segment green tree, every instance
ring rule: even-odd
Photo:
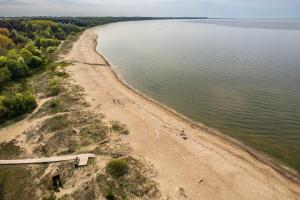
[[[28,49],[24,48],[20,51],[20,54],[24,60],[27,65],[32,61],[33,54],[28,50]]]
[[[60,43],[60,41],[56,39],[40,38],[38,39],[37,39],[36,43],[38,47],[42,47],[46,49],[47,48],[51,46],[58,46]]]
[[[6,119],[10,119],[12,118],[20,115],[33,110],[37,105],[36,101],[33,95],[30,93],[20,94],[22,93],[17,93],[7,97],[1,97],[0,102],[0,106],[5,113],[0,114],[1,115]]]
[[[0,56],[0,67],[4,67],[6,63],[7,59],[8,58],[4,56]]]
[[[9,70],[11,74],[11,77],[13,80],[17,80],[22,79],[27,77],[28,73],[28,69],[25,63],[25,62],[20,59],[16,60],[12,59],[8,59],[5,65]]]
[[[6,56],[10,59],[15,59],[16,60],[20,58],[20,56],[17,51],[17,49],[13,49],[9,50]]]
[[[6,28],[0,28],[0,33],[1,35],[5,35],[5,36],[9,37],[10,34],[8,29]]]
[[[5,48],[9,48],[13,46],[13,43],[11,39],[4,35],[0,34],[0,47]]]
[[[43,62],[42,58],[41,58],[37,56],[33,56],[30,63],[27,65],[31,68],[37,68],[42,66]]]
[[[26,43],[28,39],[22,35],[18,33],[14,28],[11,33],[11,37],[13,41],[17,44],[21,44]]]
[[[0,96],[0,123],[3,123],[6,119],[7,114],[8,116],[8,110],[9,112],[8,108],[4,105],[5,100],[6,102],[6,97],[4,96]]]
[[[28,42],[25,46],[26,49],[30,51],[33,55],[41,57],[41,53],[42,54],[40,50],[36,47],[33,41],[29,41],[31,42]]]
[[[10,81],[11,75],[11,74],[7,67],[1,67],[0,70],[0,90],[2,86],[9,81]]]

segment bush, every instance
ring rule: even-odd
[[[6,108],[5,104],[4,106],[4,101],[6,100],[4,96],[0,96],[0,123],[4,122],[6,117],[8,113],[8,108]]]
[[[27,65],[31,62],[33,55],[28,49],[24,48],[20,51],[20,54],[24,60]]]
[[[12,30],[11,35],[12,40],[17,44],[22,44],[26,42],[27,42],[28,39],[22,35],[17,32],[16,30]]]
[[[8,48],[12,47],[13,43],[11,39],[4,35],[1,35],[0,33],[0,47],[4,48]]]
[[[34,42],[30,41],[31,42],[28,42],[25,46],[26,49],[30,51],[33,55],[41,57],[41,51],[35,46]]]
[[[48,39],[44,38],[40,38],[36,41],[37,45],[37,46],[45,48],[45,49],[51,46],[58,46],[60,43],[60,41],[56,39]]]
[[[31,93],[26,93],[22,94],[20,93],[16,93],[16,94],[9,96],[1,96],[0,99],[0,117],[1,123],[6,120],[11,118],[16,117],[33,110],[37,105],[36,101],[34,97]]]
[[[118,121],[111,121],[111,126],[112,124],[111,129],[115,132],[117,132],[124,135],[128,135],[129,134],[129,130],[127,129],[125,124],[123,124]]]
[[[26,78],[28,74],[28,69],[24,61],[20,59],[16,60],[12,59],[8,59],[5,65],[10,72],[11,74],[11,78],[14,80],[18,80],[24,78]]]
[[[16,49],[13,49],[9,50],[6,56],[10,59],[15,59],[16,60],[20,58],[20,56],[17,51]]]
[[[0,68],[0,90],[2,86],[9,81],[10,81],[11,75],[11,74],[7,67],[2,67],[4,68]]]
[[[5,36],[9,37],[10,34],[8,29],[6,28],[0,28],[0,33],[1,35],[5,35]]]
[[[42,66],[43,62],[42,58],[41,58],[37,56],[33,56],[30,63],[27,65],[32,68],[37,68]]]
[[[114,177],[120,177],[126,174],[128,170],[128,167],[126,161],[119,159],[113,159],[110,161],[109,162],[106,167],[106,172]]]
[[[0,56],[0,67],[4,67],[7,61],[7,57],[4,56]]]
[[[48,96],[57,96],[62,91],[62,87],[61,84],[62,84],[60,79],[53,79],[49,81],[47,89],[48,92],[47,93]]]
[[[113,200],[117,199],[115,198],[112,190],[110,189],[108,190],[107,190],[105,194],[105,198],[108,200]]]

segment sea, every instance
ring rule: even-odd
[[[247,145],[300,172],[300,19],[213,19],[185,20],[157,20],[122,22],[114,23],[98,27],[96,32],[99,34],[97,50],[109,60],[114,70],[118,72],[127,83],[141,92],[192,119],[202,123],[236,139]]]

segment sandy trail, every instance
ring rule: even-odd
[[[192,127],[190,123],[185,121],[132,91],[119,81],[104,59],[94,50],[97,36],[92,28],[83,33],[79,40],[75,43],[72,50],[64,59],[77,61],[68,69],[73,80],[83,87],[87,94],[87,99],[96,110],[98,106],[109,120],[119,120],[127,125],[130,131],[129,135],[124,137],[123,140],[130,143],[134,150],[134,154],[142,157],[153,164],[158,173],[156,180],[159,182],[163,198],[168,196],[174,199],[254,199],[300,199],[300,189],[299,185],[282,176],[269,166],[260,162],[248,153],[223,139],[198,128]],[[183,128],[187,136],[186,141],[179,134]],[[180,195],[179,188],[183,188],[185,195]],[[85,63],[99,63],[99,66]]]

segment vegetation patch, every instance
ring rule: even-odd
[[[73,134],[71,130],[67,129],[68,130],[60,131],[59,131],[55,133],[47,140],[44,148],[47,156],[60,155],[66,155],[75,153],[77,148],[77,142],[73,139],[71,135]]]
[[[150,199],[155,199],[159,197],[159,192],[156,183],[150,179],[150,177],[146,174],[152,173],[150,168],[146,168],[146,164],[139,160],[131,157],[128,157],[123,160],[126,162],[127,170],[122,176],[112,176],[107,170],[105,174],[99,174],[96,181],[97,181],[99,189],[103,192],[107,198],[114,199],[137,199],[141,198]],[[124,164],[120,164],[122,169]],[[123,171],[124,169],[120,170]]]
[[[118,158],[126,156],[130,153],[132,149],[131,148],[129,144],[124,143],[120,142],[114,142],[116,143],[109,142],[111,143],[105,143],[101,145],[100,145],[92,152],[98,155],[101,155],[110,156],[114,158]]]
[[[94,142],[99,142],[105,139],[107,136],[109,128],[103,123],[94,123],[96,124],[91,124],[84,127],[80,129],[80,134],[82,138],[88,138]]]
[[[64,91],[64,88],[62,83],[62,79],[60,78],[52,78],[54,79],[50,79],[47,86],[47,93],[46,93],[48,97],[60,95],[59,94]]]
[[[64,114],[62,115],[58,115],[51,118],[47,119],[43,122],[41,127],[40,130],[41,131],[56,132],[54,131],[62,130],[68,127],[68,114]]]
[[[16,145],[14,140],[10,140],[12,141],[0,143],[0,159],[15,159],[19,157],[22,152],[22,149],[18,146]]]
[[[127,129],[126,125],[121,123],[122,122],[116,121],[111,121],[111,127],[112,131],[113,131],[120,134],[127,135],[129,134],[129,130]]]
[[[8,120],[26,113],[30,112],[35,109],[37,105],[36,101],[34,97],[31,93],[27,92],[28,93],[17,93],[6,96],[1,96],[0,94],[0,123],[2,123]]]
[[[29,167],[17,166],[0,166],[0,199],[11,200],[26,199],[35,200],[39,200],[37,192],[37,190],[43,191],[38,187],[38,179],[44,172],[45,168],[42,166]]]
[[[109,162],[106,167],[106,172],[112,176],[117,178],[122,176],[126,174],[128,170],[128,167],[126,161],[121,159],[113,159],[110,161]]]

